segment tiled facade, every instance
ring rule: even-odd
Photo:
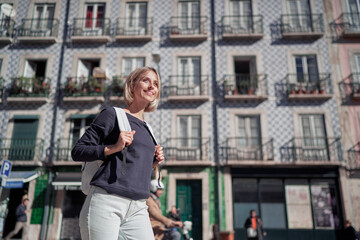
[[[69,145],[57,145],[59,138],[70,143],[75,120],[96,114],[106,106],[125,106],[123,101],[114,99],[109,89],[101,93],[103,86],[97,86],[94,94],[89,94],[90,89],[77,91],[78,96],[68,96],[69,79],[76,81],[84,60],[105,70],[108,80],[102,79],[102,84],[109,88],[115,76],[122,76],[126,58],[143,58],[145,64],[157,68],[162,79],[163,93],[157,112],[145,114],[145,118],[152,126],[158,141],[165,145],[167,160],[162,169],[163,180],[166,186],[162,200],[164,212],[173,205],[180,206],[179,194],[187,200],[201,191],[200,207],[193,211],[196,233],[198,238],[209,239],[214,236],[213,225],[219,223],[221,231],[235,231],[235,239],[243,239],[246,235],[243,227],[245,206],[255,208],[262,216],[269,239],[292,239],[302,231],[312,239],[338,239],[344,218],[351,218],[358,228],[360,220],[349,215],[356,198],[348,199],[344,197],[349,192],[345,168],[346,150],[356,143],[358,134],[341,126],[344,119],[354,122],[355,129],[359,128],[355,118],[347,118],[343,111],[356,112],[357,106],[340,107],[338,68],[343,68],[342,77],[347,76],[346,64],[340,65],[336,54],[343,55],[348,51],[347,45],[335,47],[329,39],[332,33],[329,24],[333,16],[328,16],[339,1],[308,0],[308,4],[314,24],[312,29],[288,30],[292,25],[287,18],[290,13],[287,0],[263,0],[241,1],[219,0],[194,0],[190,7],[189,1],[146,0],[140,2],[147,3],[147,16],[151,21],[150,33],[133,36],[121,34],[117,28],[117,19],[125,16],[128,4],[137,3],[131,0],[76,1],[72,0],[29,0],[5,1],[12,4],[16,10],[15,29],[21,29],[21,19],[31,18],[35,3],[55,4],[54,15],[58,21],[58,31],[55,40],[50,36],[46,43],[38,44],[40,37],[22,39],[18,30],[14,37],[1,40],[0,57],[2,61],[1,76],[4,80],[5,89],[0,106],[0,138],[12,138],[14,123],[20,117],[39,115],[37,137],[44,140],[42,153],[37,162],[18,163],[14,161],[13,171],[36,170],[49,177],[49,187],[45,195],[37,195],[36,189],[39,179],[30,181],[28,190],[32,202],[44,201],[44,211],[40,212],[29,221],[33,239],[52,239],[79,238],[79,232],[76,226],[78,219],[69,212],[80,210],[82,196],[77,185],[58,185],[61,174],[75,174],[80,172],[80,164],[72,162],[67,151],[59,160],[59,146],[66,149]],[[308,198],[308,207],[315,211],[315,189],[319,180],[329,184],[334,192],[330,226],[320,227],[316,214],[311,214],[311,226],[293,227],[288,191],[293,186],[304,186]],[[34,97],[16,98],[9,96],[13,77],[25,76],[26,61],[42,61],[47,60],[45,76],[51,79],[50,95],[44,100]],[[274,226],[269,223],[269,213],[263,206],[264,199],[243,200],[239,189],[247,182],[254,182],[261,196],[262,182],[268,180],[281,183],[280,218],[284,221],[284,225]],[[93,4],[97,10],[103,9],[107,30],[82,31],[77,24],[87,14],[85,6]],[[225,20],[233,14],[235,2],[241,3],[241,10],[250,1],[251,15],[257,16],[255,21],[250,23],[254,31],[233,29],[235,22]],[[177,17],[185,7],[180,4],[185,4],[188,9],[198,9],[200,29],[197,33],[192,29],[181,29]],[[180,67],[185,65],[199,76],[200,83],[194,87],[184,86],[176,82],[183,72]],[[195,142],[196,147],[184,149],[180,121],[192,126],[188,133],[198,135],[185,143]],[[256,150],[248,145],[244,153],[232,144],[256,139]],[[313,130],[317,132],[321,124],[321,135],[305,135],[305,124],[308,119]],[[311,138],[327,144],[311,148],[305,142]],[[309,80],[311,66],[316,66],[316,86]],[[299,63],[295,61],[303,61],[304,75],[306,79],[299,79]],[[256,81],[239,79],[237,75],[256,76]],[[242,129],[253,137],[241,138]],[[45,224],[40,216],[47,217],[50,213],[51,219]],[[254,128],[253,121],[257,121],[257,133],[251,132]],[[319,76],[326,76],[320,84]],[[357,185],[356,180],[352,179],[350,184]],[[352,132],[352,138],[346,135]]]

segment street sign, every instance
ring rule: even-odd
[[[10,161],[7,160],[3,160],[3,163],[1,167],[0,175],[4,176],[9,177],[9,176],[11,169],[12,165]]]

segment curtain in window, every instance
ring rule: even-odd
[[[85,27],[88,28],[92,28],[92,24],[93,14],[94,6],[92,5],[88,5],[90,6],[87,6],[86,16],[86,20]]]

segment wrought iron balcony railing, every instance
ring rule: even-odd
[[[323,33],[324,31],[323,17],[322,14],[288,14],[286,15],[282,15],[281,18],[281,26],[280,24],[282,34],[291,33]]]
[[[263,32],[263,19],[262,15],[240,15],[238,16],[223,16],[221,22],[221,28],[222,34],[262,34]]]
[[[168,162],[169,161],[196,160],[201,161],[210,160],[209,150],[210,138],[198,138],[194,137],[192,138],[168,138],[164,144],[165,148],[165,156]]]
[[[227,161],[238,160],[252,160],[259,161],[274,160],[273,139],[267,140],[269,139],[254,138],[246,137],[230,137],[232,138],[227,138],[225,147],[223,150]]]
[[[0,19],[0,38],[12,38],[14,34],[14,28],[15,22],[13,20],[9,19]]]
[[[173,35],[206,35],[206,27],[207,17],[205,16],[195,16],[193,17],[171,17],[170,30],[170,34]]]
[[[209,94],[209,86],[208,75],[170,75],[169,77],[169,81],[170,83],[166,86],[164,86],[164,91],[167,96],[208,96]]]
[[[266,77],[266,75],[260,74],[237,74],[233,75],[225,75],[224,77],[224,81],[223,86],[224,96],[237,95],[267,95],[268,93]]]
[[[111,89],[111,95],[114,96],[122,97],[124,94],[124,85],[127,78],[127,77],[122,75],[120,76],[115,76],[112,78]]]
[[[11,79],[13,80],[12,85],[10,89],[10,97],[48,97],[50,93],[51,87],[51,79],[49,78],[38,78],[19,77]]]
[[[299,73],[295,74],[288,74],[286,77],[286,91],[288,95],[291,94],[333,94],[333,89],[331,83],[331,75],[328,73],[310,74]]]
[[[347,151],[348,153],[348,162],[347,164],[349,169],[353,170],[360,169],[360,142],[357,143],[357,144],[352,147]]]
[[[43,157],[44,143],[44,139],[38,139],[32,138],[28,139],[24,138],[0,138],[0,159],[6,159],[14,161],[41,161]]]
[[[341,143],[340,138],[316,137],[303,137],[301,138],[293,138],[285,144],[280,148],[281,158],[283,162],[300,162],[311,163],[322,162],[324,163],[329,162],[333,162],[338,163],[343,161]]]
[[[340,92],[342,96],[342,98],[348,97],[353,98],[360,98],[360,73],[352,73],[351,75],[341,82],[339,84]]]
[[[82,76],[80,77],[69,77],[67,78],[67,82],[64,89],[65,91],[65,96],[68,97],[91,96],[101,96],[104,94],[105,90],[105,78],[86,77]]]
[[[340,28],[342,34],[360,34],[360,12],[348,12],[346,13],[342,13],[339,18],[335,20],[332,24],[333,25],[337,28]]]
[[[23,19],[21,25],[18,30],[18,36],[21,37],[57,37],[58,33],[59,21],[60,20],[51,18],[45,19],[37,19],[31,18],[33,19]]]
[[[109,36],[110,34],[110,23],[111,23],[109,18],[74,18],[73,22],[72,31],[72,36],[87,36],[91,37],[98,36]]]
[[[59,162],[61,161],[65,162],[72,161],[71,155],[71,151],[76,142],[76,141],[69,138],[59,138],[56,143],[55,150],[54,155],[55,153],[55,161]]]
[[[145,18],[139,17],[141,18],[119,18],[117,19],[116,30],[116,35],[119,36],[140,36],[151,35],[152,33],[152,19],[150,18]]]

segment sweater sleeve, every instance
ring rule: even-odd
[[[104,151],[105,148],[104,141],[114,128],[116,118],[116,114],[114,109],[109,107],[101,111],[94,121],[86,131],[83,136],[79,139],[73,148],[71,154],[74,161],[86,161],[105,160],[106,158]]]

